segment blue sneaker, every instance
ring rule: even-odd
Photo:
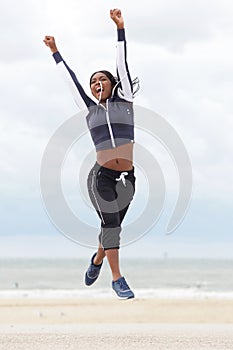
[[[120,277],[116,282],[112,281],[112,287],[113,289],[116,293],[118,297],[118,298],[123,299],[127,299],[134,298],[134,294],[130,288],[129,287],[124,277]]]
[[[93,261],[94,261],[94,259],[97,254],[96,252],[92,257],[91,259],[91,263],[85,275],[85,284],[88,286],[92,285],[97,279],[99,275],[103,262],[99,265],[95,265]]]

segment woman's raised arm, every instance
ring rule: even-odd
[[[127,52],[125,34],[124,24],[124,20],[120,9],[114,9],[110,11],[110,17],[115,23],[117,27],[118,42],[117,43],[117,55],[116,59],[117,67],[117,73],[119,84],[119,88],[118,93],[121,98],[129,102],[133,102],[133,90],[132,83],[128,67],[127,58]]]
[[[86,107],[89,107],[95,105],[95,103],[85,92],[83,88],[79,82],[75,74],[69,67],[63,59],[57,48],[55,40],[56,39],[52,36],[45,36],[44,41],[45,45],[48,46],[53,54],[53,57],[65,81],[68,85],[71,92],[75,101],[75,102],[80,110],[86,109]]]

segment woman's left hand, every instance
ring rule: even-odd
[[[116,23],[118,29],[123,29],[124,27],[124,20],[120,9],[114,9],[110,10],[110,16],[112,20]]]

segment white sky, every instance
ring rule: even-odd
[[[3,217],[2,235],[29,233],[36,225],[35,219],[42,216],[39,182],[40,164],[44,149],[50,137],[58,126],[77,111],[71,96],[58,74],[49,50],[43,45],[43,38],[45,34],[55,35],[59,49],[67,62],[76,73],[87,92],[90,73],[98,69],[107,69],[114,72],[115,64],[115,50],[116,32],[108,14],[110,8],[119,7],[123,11],[127,33],[129,66],[133,77],[139,76],[141,83],[141,92],[135,101],[138,105],[150,108],[168,120],[180,135],[189,153],[193,167],[194,181],[193,202],[202,207],[205,218],[200,228],[204,233],[216,226],[213,221],[213,212],[206,207],[210,203],[215,204],[215,214],[222,218],[219,228],[230,231],[232,224],[229,215],[225,216],[226,211],[232,211],[233,184],[233,140],[232,136],[233,122],[232,94],[233,88],[233,47],[232,43],[233,29],[233,1],[217,0],[178,0],[136,1],[128,0],[120,1],[92,0],[86,1],[22,0],[18,2],[11,0],[0,4],[1,55],[0,60],[0,171],[1,175],[0,190],[1,197],[0,206]],[[172,167],[166,154],[158,150],[158,157],[164,164],[165,178],[171,182]],[[192,215],[190,215],[186,231],[192,224]],[[21,229],[19,233],[16,224],[21,221]],[[34,222],[34,226],[27,224],[30,220]]]

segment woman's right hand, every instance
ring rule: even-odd
[[[46,46],[48,46],[52,52],[53,53],[57,52],[58,50],[55,42],[55,38],[52,36],[45,36],[44,40],[43,40]]]

